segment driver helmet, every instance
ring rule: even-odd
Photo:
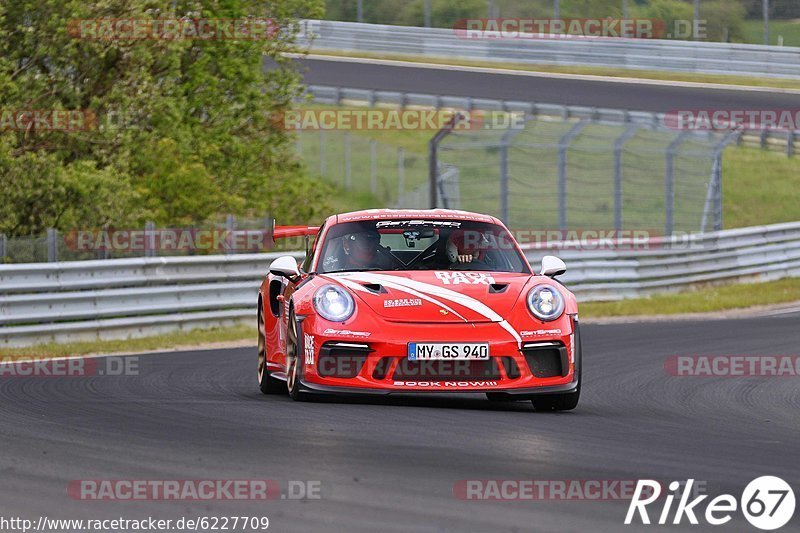
[[[365,266],[371,263],[374,259],[376,255],[380,240],[380,234],[375,230],[361,231],[363,232],[353,233],[345,236],[345,251],[354,263]]]

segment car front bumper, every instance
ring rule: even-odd
[[[499,331],[497,322],[444,328],[440,325],[416,325],[395,329],[396,336],[380,335],[359,336],[354,331],[342,335],[342,330],[309,328],[316,333],[303,334],[303,369],[300,375],[301,387],[307,392],[329,394],[376,394],[434,392],[490,392],[513,399],[523,399],[542,394],[575,392],[579,386],[580,344],[574,340],[573,318],[565,316],[558,326],[549,328],[561,334],[541,334],[529,339],[514,339],[504,331]],[[459,361],[409,361],[407,338],[414,338],[416,342],[465,342],[489,342],[489,360]]]

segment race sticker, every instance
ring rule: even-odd
[[[407,227],[412,226],[416,227],[420,226],[425,227],[437,227],[460,228],[462,223],[460,222],[433,220],[395,220],[393,221],[382,221],[376,223],[376,229],[399,227]]]
[[[305,360],[305,364],[310,365],[314,365],[314,335],[306,335],[304,338],[304,346]]]
[[[383,304],[384,308],[410,307],[422,306],[422,299],[410,298],[402,298],[400,299],[390,299],[384,300]]]
[[[341,336],[366,338],[370,336],[372,332],[368,332],[345,330],[340,330],[331,328],[327,328],[324,332],[324,335],[330,335]]]
[[[444,285],[471,284],[482,284],[487,285],[494,284],[495,280],[491,275],[478,272],[436,272],[435,275]]]

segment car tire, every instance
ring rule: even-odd
[[[575,378],[578,383],[575,391],[570,393],[548,394],[539,396],[531,400],[535,411],[566,411],[575,409],[579,402],[582,380],[582,346],[578,321],[574,322],[575,340]]]
[[[575,409],[579,403],[580,391],[580,383],[575,392],[567,393],[542,395],[531,400],[536,411],[566,411]]]
[[[303,364],[301,364],[301,357],[303,356],[302,339],[303,339],[302,326],[296,322],[294,310],[292,309],[289,314],[287,329],[286,361],[287,369],[287,387],[289,395],[295,401],[308,401],[308,394],[301,390],[301,381],[303,370]]]
[[[266,342],[263,312],[263,307],[261,302],[259,302],[257,319],[258,331],[258,380],[259,388],[263,394],[269,395],[276,394],[281,394],[285,392],[285,388],[282,382],[271,376],[270,372],[266,368]]]

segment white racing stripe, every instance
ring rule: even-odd
[[[399,284],[388,282],[380,282],[388,287],[402,291],[425,300],[445,309],[449,312],[460,318],[465,322],[469,322],[466,318],[442,302],[435,299],[425,294]],[[342,276],[331,276],[339,282],[354,290],[366,292],[371,294],[371,292],[358,283],[351,280],[351,276],[346,277]],[[375,281],[363,280],[364,283],[372,283]]]
[[[476,299],[458,292],[442,287],[397,276],[369,273],[358,273],[357,276],[369,283],[377,283],[409,292],[413,291],[423,297],[426,293],[456,303],[474,310],[493,322],[498,322],[500,326],[511,334],[521,347],[522,338],[505,319],[483,303]]]

